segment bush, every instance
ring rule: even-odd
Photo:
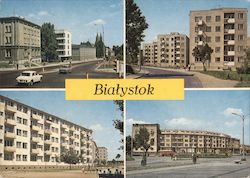
[[[238,68],[236,68],[238,74],[250,74],[250,67],[246,68],[242,67]]]

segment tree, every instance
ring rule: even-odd
[[[114,56],[115,54],[116,59],[121,60],[123,60],[123,45],[119,46],[113,46],[112,50],[114,51]]]
[[[247,48],[243,51],[245,51],[245,54],[243,58],[243,61],[242,61],[240,73],[245,73],[246,74],[250,72],[250,47],[248,48]]]
[[[44,23],[41,28],[41,52],[42,60],[48,62],[54,61],[58,59],[58,55],[56,49],[57,51],[58,46],[57,42],[56,37],[54,26],[53,24],[49,23]]]
[[[133,144],[136,149],[140,149],[139,148],[143,150],[143,157],[141,163],[142,166],[145,166],[147,163],[147,153],[150,147],[151,147],[151,143],[149,143],[149,137],[150,135],[148,131],[145,127],[141,127],[139,131],[135,136],[134,140],[134,144]]]
[[[65,163],[70,164],[70,171],[71,169],[71,165],[74,164],[75,164],[79,163],[79,159],[80,160],[78,155],[74,152],[73,151],[69,151],[67,152],[62,154],[61,159],[61,161]]]
[[[96,56],[97,58],[101,58],[104,57],[104,45],[101,34],[99,35],[97,34],[95,43],[96,51]]]
[[[135,0],[126,0],[126,43],[127,43],[126,47],[127,59],[126,61],[129,63],[136,63],[138,62],[138,58],[137,57],[139,53],[140,50],[139,47],[145,36],[144,33],[143,35],[144,30],[148,28],[148,25],[146,21],[145,16],[142,15],[141,11],[134,1]]]
[[[126,155],[132,156],[131,155],[132,151],[131,147],[132,143],[132,139],[131,136],[126,136]]]
[[[211,60],[211,54],[213,53],[213,49],[207,44],[203,45],[205,46],[196,46],[193,50],[193,51],[192,55],[197,59],[201,61],[203,65],[203,71],[206,71],[207,69],[205,64],[208,62],[209,64]]]

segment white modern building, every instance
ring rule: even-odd
[[[81,158],[81,164],[86,165],[92,164],[95,158],[93,158],[93,143],[91,135],[93,131],[86,128],[40,110],[3,96],[0,95],[0,165],[57,165],[61,164],[60,159],[61,155],[69,151],[74,152]]]
[[[65,30],[55,30],[58,46],[57,53],[58,51],[58,57],[62,60],[67,60],[71,58],[72,54],[72,36],[70,32]]]

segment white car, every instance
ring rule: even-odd
[[[71,65],[62,65],[59,70],[59,73],[71,73],[72,72],[72,68]]]
[[[43,76],[39,74],[35,71],[24,71],[20,74],[21,75],[17,77],[16,80],[18,84],[25,84],[32,85],[37,82],[41,82],[42,80],[42,78]]]

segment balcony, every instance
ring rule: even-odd
[[[231,34],[235,34],[235,29],[225,29],[225,33]]]
[[[42,149],[35,148],[37,149],[32,149],[31,152],[33,154],[39,154],[41,150]]]
[[[69,145],[69,148],[73,148],[74,150],[75,146],[73,145]]]
[[[235,51],[228,51],[227,54],[229,56],[234,56],[235,55]]]
[[[32,137],[31,139],[32,141],[37,143],[41,141],[41,138],[39,137]]]
[[[176,54],[180,54],[180,51],[176,51]]]
[[[5,110],[9,111],[10,112],[15,113],[16,112],[16,108],[12,106],[8,105],[5,105]]]
[[[61,127],[65,129],[67,129],[69,127],[65,124],[61,124]]]
[[[235,23],[235,19],[233,18],[229,18],[227,21],[227,23]]]
[[[5,122],[5,124],[7,124],[15,126],[16,125],[16,121],[13,119],[6,119]]]
[[[46,150],[44,153],[47,155],[51,155],[53,153],[49,150]]]
[[[48,129],[45,129],[44,133],[45,131],[45,134],[50,134],[51,136],[52,132],[52,131]]]
[[[201,20],[199,20],[197,24],[199,25],[203,25],[203,21]]]
[[[31,117],[31,118],[35,120],[39,120],[43,118],[41,116],[36,114],[32,114]]]
[[[234,40],[230,40],[226,43],[229,45],[235,45],[235,41]]]
[[[199,41],[198,44],[198,46],[200,46],[204,45],[204,42],[203,41]]]
[[[67,147],[68,145],[69,144],[65,142],[61,144],[63,147]]]
[[[62,132],[61,137],[68,137],[68,134],[67,133],[63,133]]]
[[[4,137],[6,138],[15,139],[16,138],[16,134],[13,132],[5,132]]]
[[[198,33],[199,36],[201,36],[205,33],[203,31],[199,30]]]
[[[31,129],[35,131],[39,131],[40,129],[41,128],[35,125],[33,125],[32,124]]]
[[[69,130],[71,131],[75,131],[74,127],[70,127]]]
[[[180,57],[176,57],[177,60],[180,60]]]
[[[52,144],[52,141],[48,140],[45,140],[44,143],[50,145]]]
[[[9,152],[15,152],[16,150],[17,149],[13,146],[5,146],[4,149],[4,151]]]

